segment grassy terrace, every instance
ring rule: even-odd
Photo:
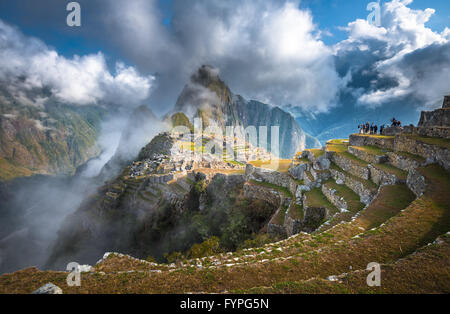
[[[339,155],[354,162],[363,167],[365,167],[369,164],[363,160],[360,159],[353,155],[348,152],[348,143],[342,140],[337,140],[335,141],[329,141],[326,146],[326,150],[330,152],[334,152]]]
[[[333,180],[329,180],[325,183],[326,187],[336,190],[337,195],[344,198],[347,203],[349,212],[355,213],[361,211],[365,206],[364,204],[360,202],[360,197],[354,192],[351,189],[344,185],[339,185]]]
[[[358,181],[363,184],[366,188],[371,190],[375,193],[378,189],[378,185],[369,180],[365,180],[353,175],[346,171],[342,169],[337,165],[333,163],[331,163],[330,168],[344,174],[345,176],[357,181]]]
[[[255,180],[251,180],[250,182],[255,185],[261,186],[279,191],[283,193],[286,197],[293,198],[293,196],[292,194],[287,188],[273,184],[266,182],[260,182]]]
[[[276,214],[273,218],[271,222],[274,224],[282,226],[284,225],[286,213],[286,208],[281,208]]]
[[[239,292],[254,294],[302,294],[306,293],[313,294],[353,294],[362,294],[383,293],[394,294],[403,293],[407,294],[422,293],[428,294],[429,293],[450,293],[450,289],[448,285],[448,260],[450,260],[450,236],[445,235],[440,238],[444,243],[427,246],[420,249],[415,253],[402,260],[382,265],[382,287],[372,288],[367,286],[366,281],[368,271],[359,271],[351,272],[340,282],[331,282],[327,280],[317,278],[306,281],[288,281],[272,284],[268,287],[258,287]],[[420,278],[420,285],[418,285],[418,278]]]
[[[250,163],[249,164],[253,165],[254,167],[277,171],[281,173],[288,173],[288,171],[292,162],[292,160],[288,159],[280,159],[277,161],[260,161],[262,160],[248,162]]]
[[[118,274],[110,271],[131,270],[132,261],[114,258],[105,264],[96,266],[97,271],[106,271],[104,275],[97,273],[82,275],[83,283],[81,287],[67,287],[66,282],[67,273],[47,271],[43,272],[33,268],[0,277],[0,293],[28,293],[50,281],[63,288],[64,293],[159,293],[218,292],[226,290],[232,292],[261,292],[258,287],[276,287],[285,292],[310,292],[317,288],[316,280],[332,285],[334,284],[324,280],[327,276],[348,272],[349,264],[356,270],[365,268],[369,262],[377,261],[382,264],[404,263],[408,261],[411,253],[433,241],[439,236],[447,232],[450,227],[450,196],[448,192],[450,185],[450,174],[441,167],[433,165],[419,170],[430,184],[424,196],[410,203],[414,198],[405,186],[385,186],[380,193],[381,200],[375,202],[352,223],[336,227],[352,237],[356,234],[346,231],[350,228],[357,229],[361,227],[366,230],[373,225],[380,228],[368,231],[356,238],[341,242],[333,240],[339,237],[338,230],[331,230],[313,238],[314,246],[298,241],[297,254],[292,254],[293,258],[289,260],[244,265],[240,267],[227,267],[199,270],[194,267],[176,270],[172,272],[152,273],[148,271]],[[362,290],[355,288],[351,282],[345,282],[342,289],[331,290],[339,292],[360,292],[364,293],[403,292],[402,287],[408,287],[407,292],[421,292],[422,281],[427,283],[425,292],[448,292],[448,260],[449,250],[447,245],[434,254],[426,256],[417,263],[403,269],[390,280],[388,274],[393,274],[390,267],[383,268],[386,285],[379,287],[366,287],[364,272],[359,283]],[[391,210],[391,218],[383,223],[379,221],[378,210]],[[310,281],[311,286],[304,282],[314,277],[318,279]],[[426,250],[438,248],[433,244]],[[437,276],[426,276],[433,273]]]
[[[450,150],[450,139],[440,138],[428,137],[424,137],[413,135],[402,135],[418,141],[422,142],[426,144],[433,145],[448,149]]]
[[[294,205],[290,206],[288,214],[292,219],[297,220],[303,220],[304,216],[303,206],[296,204],[292,204]]]
[[[332,213],[338,212],[338,209],[331,203],[328,200],[322,192],[320,188],[315,188],[310,191],[305,193],[307,201],[308,206],[311,207],[318,207],[316,208],[324,207],[330,210],[331,214]]]
[[[307,149],[304,151],[308,151],[312,153],[315,158],[319,158],[320,156],[324,155],[324,150],[320,149]]]
[[[372,138],[383,139],[393,139],[396,137],[394,136],[386,136],[382,135],[366,134],[358,134],[356,133],[351,135],[355,136],[368,137]]]
[[[405,171],[388,164],[372,164],[374,167],[388,173],[394,174],[395,176],[401,180],[406,180],[408,176],[408,173]]]
[[[394,153],[400,156],[414,160],[420,163],[422,163],[426,161],[426,159],[420,156],[416,155],[406,152],[396,152]]]
[[[365,152],[372,155],[381,156],[385,155],[386,153],[392,151],[387,149],[382,149],[378,147],[374,146],[351,146],[355,149],[357,149]]]
[[[234,293],[249,292],[253,293],[270,292],[298,293],[317,292],[366,293],[408,293],[429,292],[449,293],[449,279],[448,264],[450,251],[447,237],[443,244],[426,246],[440,236],[450,230],[450,174],[436,164],[418,169],[426,178],[428,185],[426,193],[417,200],[405,185],[389,186],[383,187],[378,198],[352,223],[337,226],[333,230],[311,237],[309,242],[298,242],[303,237],[293,238],[296,250],[289,252],[291,260],[274,260],[275,253],[264,258],[272,259],[268,262],[199,270],[194,267],[179,268],[172,272],[153,273],[149,271],[150,266],[141,265],[143,272],[125,272],[133,269],[137,263],[125,258],[109,258],[103,263],[96,266],[96,273],[82,275],[82,287],[68,287],[66,283],[67,272],[42,271],[32,268],[11,274],[0,276],[0,293],[29,293],[49,282],[59,285],[66,293],[184,293],[194,292],[217,293],[225,290]],[[383,264],[382,287],[369,287],[365,284],[367,273],[350,273],[348,279],[342,284],[326,281],[325,277],[349,272],[349,264],[354,270],[363,269],[373,260]],[[417,254],[410,254],[423,247]],[[366,230],[362,235],[360,227]],[[282,247],[284,254],[289,251]],[[117,273],[120,269],[126,273]]]

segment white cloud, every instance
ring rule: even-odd
[[[39,93],[31,96],[34,90],[45,88],[49,89],[53,97],[60,101],[76,105],[103,104],[108,104],[124,106],[137,106],[148,97],[155,77],[150,76],[146,77],[139,75],[135,68],[126,66],[120,63],[116,65],[115,73],[110,73],[104,57],[101,53],[82,56],[75,56],[70,59],[60,55],[54,50],[48,47],[40,40],[25,36],[16,29],[0,20],[0,80],[11,95],[24,104],[42,106],[47,99]]]
[[[332,104],[338,90],[340,81],[334,67],[332,51],[320,39],[320,32],[314,23],[311,12],[299,9],[299,1],[222,0],[192,1],[177,0],[173,2],[174,13],[172,17],[171,32],[161,24],[161,18],[155,1],[129,0],[126,6],[119,2],[112,2],[110,8],[110,18],[115,21],[114,31],[118,36],[118,45],[142,67],[160,73],[156,97],[160,93],[171,94],[172,103],[191,74],[202,64],[209,64],[221,69],[221,76],[230,86],[232,90],[246,97],[264,101],[277,105],[290,104],[318,112],[327,111]]]
[[[423,101],[423,106],[434,106],[442,100],[442,96],[450,91],[450,71],[450,57],[448,53],[449,33],[448,28],[441,33],[434,32],[425,25],[434,13],[435,9],[415,10],[407,7],[413,0],[394,0],[384,4],[382,8],[382,27],[376,27],[363,20],[359,20],[349,23],[347,29],[349,35],[348,39],[339,43],[335,47],[335,55],[341,55],[363,45],[371,47],[369,52],[378,57],[378,61],[368,65],[371,69],[371,73],[376,73],[379,81],[390,79],[397,83],[388,87],[384,86],[365,91],[359,98],[360,103],[375,107],[396,99],[407,96],[412,96]],[[421,55],[422,59],[418,60],[417,55]]]

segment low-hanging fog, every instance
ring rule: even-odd
[[[140,148],[150,141],[152,137],[162,129],[162,124],[152,121],[144,129],[129,128],[131,121],[123,111],[122,113],[112,117],[103,123],[98,141],[102,153],[79,168],[75,176],[36,176],[29,178],[22,178],[9,182],[0,183],[0,273],[7,273],[33,266],[43,268],[50,254],[62,222],[69,215],[76,211],[84,199],[95,192],[97,187],[104,183],[97,177],[103,167],[115,154],[123,133],[127,133],[128,152],[130,157],[138,154]]]

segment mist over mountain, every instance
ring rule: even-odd
[[[275,126],[279,126],[280,158],[290,158],[297,152],[306,148],[316,148],[321,146],[313,137],[306,134],[295,120],[292,115],[281,109],[255,100],[247,100],[242,96],[234,94],[226,84],[219,78],[219,70],[213,67],[204,65],[196,72],[191,77],[190,81],[185,86],[179,97],[172,112],[184,112],[190,119],[197,118],[202,118],[204,127],[214,123],[224,130],[226,126],[242,127],[246,128],[253,125],[259,133],[259,127],[263,126],[267,127],[268,132],[267,139],[269,148],[271,141],[271,127]],[[251,143],[256,145],[259,143]]]
[[[133,110],[121,135],[116,151],[112,157],[102,168],[99,175],[99,180],[108,180],[119,174],[124,166],[135,158],[144,145],[150,142],[153,137],[165,128],[164,123],[157,117],[153,113],[147,106],[143,105]]]

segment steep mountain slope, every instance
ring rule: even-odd
[[[209,66],[202,66],[197,72],[192,75],[191,80],[184,88],[180,95],[174,108],[174,112],[184,112],[190,118],[198,117],[203,119],[203,126],[208,127],[213,120],[219,127],[223,129],[227,126],[244,127],[255,126],[258,131],[260,126],[268,126],[268,133],[267,140],[270,148],[271,136],[270,131],[272,126],[279,126],[280,140],[280,158],[290,158],[298,151],[308,148],[314,148],[318,146],[318,143],[309,137],[308,144],[312,144],[315,147],[308,147],[305,133],[291,115],[277,107],[273,107],[269,105],[253,100],[249,101],[238,95],[233,94],[226,84],[221,80],[216,69]]]
[[[9,180],[17,177],[28,176],[38,173],[45,174],[73,174],[76,168],[91,158],[99,154],[100,150],[96,144],[96,140],[99,133],[100,122],[105,113],[104,109],[91,106],[77,107],[60,104],[47,104],[43,106],[26,105],[5,101],[4,97],[0,102],[0,180]]]

